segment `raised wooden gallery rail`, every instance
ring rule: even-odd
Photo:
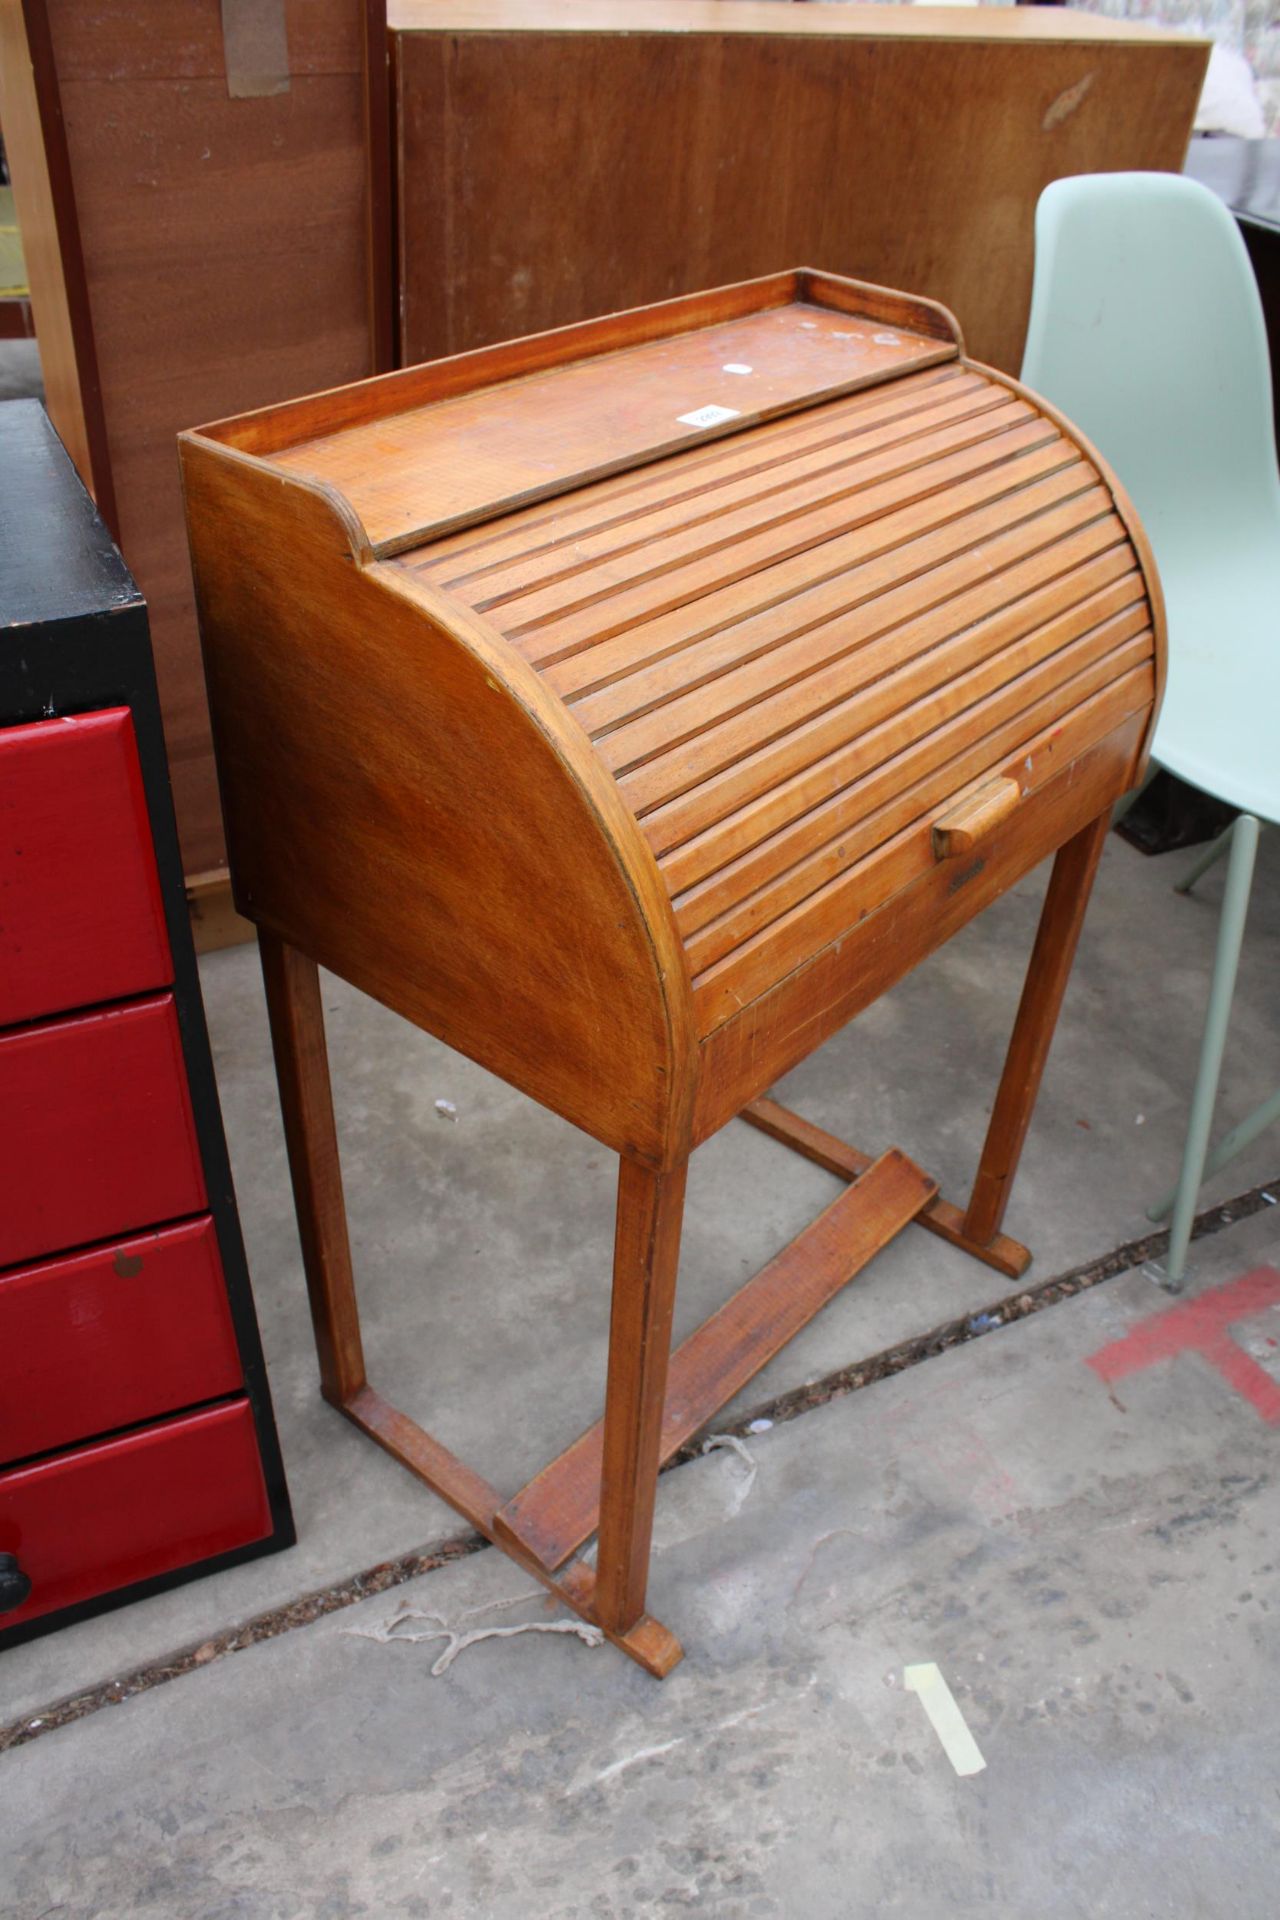
[[[1113,803],[1141,772],[1164,658],[1160,591],[1132,509],[1095,454],[1033,395],[967,360],[955,320],[938,305],[801,269],[409,370],[184,435],[181,453],[238,909],[257,924],[324,1395],[476,1526],[655,1675],[669,1671],[681,1648],[644,1607],[658,1468],[904,1226],[914,1222],[1012,1276],[1030,1256],[1000,1228]],[[326,966],[572,1121],[621,1156],[604,1416],[519,1492],[498,1491],[374,1391],[365,1376],[316,967]],[[1058,855],[973,1194],[963,1211],[896,1148],[870,1158],[771,1101],[769,1086],[1047,855]],[[693,1149],[738,1114],[850,1182],[845,1193],[671,1354],[671,1333],[687,1164]],[[572,1556],[598,1532],[596,1567]]]

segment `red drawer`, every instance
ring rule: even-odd
[[[169,983],[173,973],[131,716],[126,708],[0,729],[0,1027],[86,1004],[144,992]]]
[[[272,1524],[248,1402],[238,1400],[0,1474],[0,1551],[14,1554],[33,1586],[23,1606],[0,1615],[0,1632],[40,1615],[222,1553],[268,1535]]]
[[[0,1352],[6,1355],[0,1399],[0,1462],[17,1460],[231,1393],[242,1386],[242,1374],[212,1221],[206,1218],[0,1275]]]
[[[172,997],[164,995],[122,1007],[0,1035],[0,1267],[204,1209],[205,1192]]]

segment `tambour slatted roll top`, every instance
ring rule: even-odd
[[[257,865],[238,803],[289,724],[272,705],[293,696],[268,659],[245,666],[243,625],[259,620],[261,648],[288,650],[273,603],[289,587],[252,553],[268,522],[243,495],[233,542],[258,585],[251,601],[228,592],[225,532],[203,476],[219,462],[323,509],[344,532],[345,559],[471,651],[572,771],[585,802],[564,831],[605,835],[649,932],[670,1054],[699,1061],[693,1121],[664,1082],[654,1137],[707,1133],[756,1090],[742,1061],[749,1046],[763,1085],[822,1036],[1131,783],[1140,764],[1157,696],[1163,644],[1159,591],[1142,534],[1113,477],[1066,423],[1012,381],[966,361],[955,324],[939,307],[824,276],[802,272],[604,322],[373,382],[186,437],[184,450],[215,716],[242,907],[288,934],[283,892]],[[517,765],[481,767],[462,711],[420,750],[482,809]],[[413,1016],[528,1085],[462,1014],[418,1011]],[[610,1139],[589,1100],[548,1102]],[[576,991],[562,926],[546,961]],[[258,706],[251,715],[221,669],[232,657]],[[604,951],[613,937],[602,916],[577,936]],[[315,672],[353,671],[317,639]],[[367,765],[351,771],[351,794],[386,780]],[[449,849],[419,846],[425,885]],[[530,1051],[575,1040],[553,1020]],[[540,942],[536,898],[521,935],[532,953]],[[910,924],[895,961],[895,901]],[[456,906],[433,937],[456,937]],[[598,982],[592,1019],[609,1022]]]
[[[994,376],[949,363],[757,429],[714,450],[599,484],[401,557],[440,590],[481,614],[536,669],[587,733],[654,851],[689,959],[701,1027],[711,1026],[886,898],[915,859],[933,859],[926,825],[969,788],[998,774],[1032,788],[1052,747],[1077,749],[1152,700],[1154,642],[1145,581],[1108,488],[1094,465],[1052,420]]]

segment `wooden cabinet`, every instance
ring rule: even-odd
[[[1,1645],[176,1578],[289,1544],[293,1535],[216,1099],[185,905],[143,603],[38,404],[0,406],[0,600],[0,1010],[0,1467]]]
[[[737,0],[391,0],[402,365],[806,263],[939,299],[956,313],[975,359],[1017,372],[1031,293],[1035,201],[1051,180],[1081,172],[1181,168],[1207,61],[1208,41],[1060,7],[737,4]]]

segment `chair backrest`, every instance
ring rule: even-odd
[[[1178,175],[1122,173],[1066,178],[1047,187],[1037,208],[1034,290],[1021,378],[1079,426],[1113,467],[1139,509],[1166,580],[1205,558],[1206,543],[1236,548],[1257,538],[1280,538],[1280,484],[1277,474],[1267,336],[1253,269],[1232,215],[1206,187]]]

